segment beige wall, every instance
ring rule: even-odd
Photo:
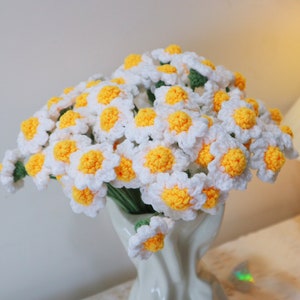
[[[20,122],[42,106],[50,97],[60,93],[63,88],[78,82],[97,72],[109,73],[118,66],[126,55],[132,52],[140,52],[177,43],[185,50],[192,50],[234,71],[241,71],[248,79],[248,95],[264,100],[269,107],[277,106],[285,112],[300,93],[300,0],[267,0],[187,1],[171,0],[164,1],[122,0],[99,1],[93,0],[34,0],[0,0],[0,74],[1,100],[0,121],[1,133],[0,156],[4,154],[5,148],[14,148]],[[79,299],[134,276],[134,270],[114,233],[105,210],[95,219],[73,214],[68,203],[55,183],[46,192],[38,193],[29,180],[25,189],[14,195],[9,195],[0,190],[0,299],[10,300],[21,299],[26,300]],[[229,199],[222,230],[217,243],[219,243],[289,217],[300,212],[300,162],[288,162],[276,184],[270,185],[254,180],[246,192],[234,192]]]

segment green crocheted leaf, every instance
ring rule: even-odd
[[[28,175],[28,173],[27,173],[24,165],[23,162],[19,161],[18,160],[15,164],[15,169],[13,173],[14,182],[16,182],[22,179]]]
[[[193,91],[198,87],[203,87],[208,80],[208,78],[207,77],[202,75],[197,71],[193,69],[190,69],[190,73],[189,73],[188,77],[190,81],[190,85]]]

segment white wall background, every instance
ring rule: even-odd
[[[138,53],[175,43],[180,44],[184,50],[191,50],[210,59],[216,64],[221,64],[234,71],[241,71],[247,78],[248,96],[260,98],[270,107],[278,107],[285,112],[300,94],[300,0],[226,0],[197,0],[154,0],[150,1],[136,0],[112,0],[108,1],[94,0],[26,0],[0,0],[0,123],[1,133],[0,156],[4,154],[5,148],[14,148],[20,122],[29,117],[51,97],[60,93],[63,88],[77,83],[98,72],[109,74],[122,63],[124,57],[133,52]],[[46,192],[37,192],[29,180],[26,188],[14,195],[9,195],[0,190],[0,299],[11,300],[71,300],[80,299],[133,277],[134,270],[112,228],[105,210],[95,219],[73,214],[59,187],[54,182]],[[276,183],[271,185],[254,180],[246,192],[233,192],[229,200],[222,229],[217,244],[294,215],[300,212],[300,162],[293,161],[287,163]]]

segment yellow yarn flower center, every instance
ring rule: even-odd
[[[20,128],[26,140],[32,140],[36,134],[40,123],[39,124],[39,119],[36,117],[32,117],[22,122]]]
[[[157,66],[157,70],[160,72],[169,74],[173,74],[177,72],[177,71],[176,67],[173,66],[169,64],[165,64],[163,65]]]
[[[65,140],[57,142],[53,149],[53,154],[55,159],[64,163],[70,163],[70,155],[78,150],[76,142],[72,140]]]
[[[111,82],[121,85],[121,84],[125,84],[126,82],[124,78],[122,77],[119,77],[111,79]]]
[[[175,44],[172,44],[170,45],[164,49],[165,52],[172,55],[177,54],[183,53],[182,52],[182,50],[180,46]]]
[[[179,188],[177,184],[172,188],[165,188],[162,193],[161,197],[167,206],[168,206],[174,210],[178,211],[182,211],[188,209],[191,205],[190,201],[191,202],[192,198],[189,194],[187,188]]]
[[[37,175],[42,170],[45,160],[45,155],[42,153],[37,153],[33,155],[29,158],[29,159],[25,166],[25,168],[28,174],[33,177]]]
[[[145,157],[145,161],[144,166],[150,169],[150,172],[153,173],[164,172],[169,171],[172,169],[173,165],[175,162],[175,158],[172,152],[169,148],[162,146],[158,146],[147,153]]]
[[[219,112],[222,106],[222,104],[224,101],[228,101],[230,97],[229,96],[225,91],[219,90],[214,95],[213,104],[213,108],[215,112]]]
[[[234,177],[242,175],[245,170],[247,166],[247,159],[244,153],[241,149],[237,148],[231,148],[223,157],[221,160],[221,166],[223,166],[226,173],[232,177]]]
[[[183,101],[184,103],[188,99],[188,95],[186,91],[180,87],[178,86],[172,86],[168,91],[166,94],[165,98],[165,102],[170,105],[173,105],[177,103]]]
[[[98,85],[101,81],[100,79],[98,80],[92,80],[86,83],[86,88],[90,88]]]
[[[207,168],[208,164],[214,159],[214,157],[210,152],[210,144],[204,144],[203,146],[198,153],[196,160],[196,163],[205,168]]]
[[[220,194],[220,190],[214,187],[208,187],[203,189],[203,193],[205,194],[207,198],[205,203],[204,203],[202,207],[205,209],[211,209],[215,207],[218,203],[219,198]]]
[[[75,106],[75,108],[86,107],[88,103],[87,98],[89,94],[87,93],[83,93],[76,97],[75,102],[74,108]]]
[[[68,94],[75,89],[73,88],[75,87],[68,87],[64,89],[63,92],[63,93],[67,95]]]
[[[77,112],[72,111],[74,110],[69,110],[61,116],[59,123],[59,128],[62,129],[77,125],[76,124],[76,120],[81,118],[81,115]]]
[[[257,116],[259,115],[259,105],[257,101],[255,99],[251,98],[246,98],[245,101],[250,104],[252,105],[253,109]]]
[[[119,115],[120,113],[118,109],[119,108],[112,106],[114,107],[109,107],[104,109],[100,117],[100,125],[101,129],[107,132],[108,132],[114,127],[116,123],[119,119]]]
[[[111,101],[119,96],[121,92],[120,88],[116,86],[106,86],[102,88],[98,94],[98,103],[106,105],[108,105]]]
[[[182,111],[176,111],[168,116],[169,128],[170,131],[175,131],[177,135],[178,134],[182,132],[187,132],[192,125],[192,118],[186,113]]]
[[[148,251],[152,252],[156,252],[162,250],[164,246],[164,234],[160,233],[157,233],[156,235],[150,238],[143,243],[143,248]]]
[[[281,150],[277,147],[273,146],[269,146],[264,156],[264,160],[266,164],[267,169],[272,170],[270,171],[276,172],[280,171],[285,162],[285,157]]]
[[[124,61],[124,69],[127,70],[139,65],[142,61],[142,55],[138,54],[131,54],[127,56]]]
[[[246,85],[246,80],[244,76],[240,73],[239,72],[235,72],[235,80],[234,85],[239,88],[239,89],[243,91],[244,89],[245,91]]]
[[[143,108],[139,110],[135,117],[135,123],[137,127],[140,127],[153,126],[155,122],[156,115],[157,115],[154,109],[152,108]]]
[[[98,150],[90,150],[90,151],[82,155],[82,156],[79,163],[78,168],[79,171],[85,174],[96,174],[97,171],[102,168],[102,164],[104,160],[104,156],[102,152]]]
[[[281,111],[277,108],[272,108],[274,109],[269,109],[269,111],[271,115],[271,119],[279,125],[281,122],[283,118]]]
[[[114,169],[117,176],[117,179],[120,180],[127,182],[129,182],[134,179],[136,178],[136,174],[132,167],[132,161],[129,159],[123,156],[121,156],[120,162],[119,166],[115,167]]]
[[[256,126],[256,116],[255,112],[251,109],[246,107],[243,107],[239,108],[234,111],[233,118],[234,119],[236,124],[243,129],[251,129],[255,124]]]
[[[209,60],[207,59],[205,59],[201,61],[201,63],[209,67],[213,70],[217,69],[216,68],[214,64]]]
[[[77,189],[74,185],[72,188],[72,196],[73,200],[79,204],[84,206],[88,206],[92,204],[94,199],[94,193],[88,188],[86,188],[82,190]]]
[[[56,104],[62,100],[62,98],[60,97],[53,97],[49,99],[47,103],[47,109],[49,110],[52,106],[52,105]]]
[[[291,136],[292,139],[294,136],[294,134],[292,130],[289,126],[285,125],[281,126],[280,128],[282,132],[287,134]]]

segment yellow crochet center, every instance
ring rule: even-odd
[[[253,109],[257,116],[259,115],[259,105],[257,101],[255,99],[251,98],[246,98],[245,101],[250,104],[252,105]]]
[[[175,44],[172,44],[170,45],[164,49],[165,52],[172,55],[177,54],[183,53],[182,52],[182,50],[180,46]]]
[[[222,106],[222,104],[224,101],[228,101],[230,97],[229,96],[225,91],[220,90],[214,94],[213,103],[213,108],[215,112],[219,112]]]
[[[74,108],[75,106],[75,108],[86,107],[88,103],[87,98],[89,94],[87,93],[83,93],[76,97],[75,102]]]
[[[60,97],[53,97],[49,99],[47,103],[47,105],[48,111],[52,106],[52,105],[56,104],[62,100],[62,98]]]
[[[81,172],[85,174],[96,174],[97,171],[102,168],[102,164],[104,160],[104,156],[102,152],[98,150],[90,150],[90,151],[82,155],[77,169]]]
[[[155,119],[157,115],[154,109],[152,108],[143,108],[139,110],[135,117],[135,123],[137,127],[142,127],[153,126],[155,122]]]
[[[203,205],[202,207],[205,209],[211,209],[215,207],[218,203],[219,198],[220,194],[220,190],[214,187],[208,187],[203,189],[203,193],[207,196],[207,200],[206,201]]]
[[[164,248],[164,234],[160,233],[157,233],[156,235],[150,238],[143,243],[143,249],[151,252],[155,252],[159,251]]]
[[[166,94],[165,98],[165,102],[170,105],[173,105],[182,101],[184,102],[188,99],[188,95],[186,91],[180,87],[178,86],[172,86],[168,91]]]
[[[167,206],[168,206],[174,210],[179,211],[183,211],[187,209],[191,206],[191,202],[192,198],[189,194],[187,188],[179,188],[177,184],[172,188],[165,188],[162,193],[161,197]]]
[[[111,82],[118,84],[121,84],[119,85],[124,84],[126,83],[125,79],[121,77],[119,77],[111,79]]]
[[[88,88],[96,86],[101,82],[100,78],[99,80],[93,80],[86,83],[86,88]]]
[[[107,132],[109,132],[115,125],[119,119],[119,115],[120,113],[117,107],[112,106],[104,109],[100,117],[100,125],[101,129]]]
[[[61,162],[70,164],[70,155],[78,150],[76,142],[72,140],[64,140],[62,141],[57,142],[53,149],[53,154],[55,159]]]
[[[243,129],[251,129],[255,124],[256,126],[256,115],[254,111],[254,110],[251,109],[246,107],[242,107],[240,108],[239,108],[234,111],[233,118],[234,119],[236,124]]]
[[[285,162],[285,157],[281,150],[277,147],[273,146],[269,146],[267,150],[264,155],[264,160],[266,164],[266,168],[274,172],[279,172]]]
[[[0,164],[0,172],[1,172],[3,168],[3,164],[1,162]]]
[[[294,136],[294,134],[292,130],[289,126],[285,125],[284,125],[280,127],[281,131],[291,136],[292,139]]]
[[[182,111],[176,111],[168,116],[169,130],[171,131],[175,131],[177,135],[178,134],[182,132],[187,132],[192,125],[193,124],[192,119],[188,114]]]
[[[98,103],[106,105],[108,105],[111,101],[119,96],[121,92],[120,88],[116,86],[106,86],[102,88],[98,94]]]
[[[171,170],[175,162],[175,158],[172,152],[169,148],[162,146],[158,146],[147,153],[145,157],[145,161],[144,166],[148,168],[149,169],[151,173],[166,172]]]
[[[138,54],[131,54],[127,56],[124,61],[124,69],[127,70],[139,65],[142,61],[142,55]]]
[[[32,140],[36,134],[40,123],[39,124],[39,119],[36,117],[32,117],[26,120],[21,123],[20,129],[23,134],[25,139],[28,140]]]
[[[200,151],[199,151],[196,159],[196,163],[201,166],[205,168],[207,168],[208,164],[214,159],[214,157],[210,152],[210,144],[204,144]]]
[[[77,112],[72,111],[74,110],[69,110],[61,116],[59,123],[59,128],[62,129],[77,125],[76,124],[76,120],[81,118],[81,115]]]
[[[223,166],[226,173],[232,177],[234,177],[242,175],[245,170],[247,166],[247,159],[245,155],[241,149],[237,148],[232,148],[222,157],[221,162],[221,166]]]
[[[68,87],[64,89],[63,92],[64,94],[68,94],[75,89],[73,88],[75,87]]]
[[[214,70],[217,68],[215,66],[210,60],[206,59],[204,60],[202,60],[201,63],[209,67]]]
[[[173,66],[169,64],[165,64],[163,65],[157,66],[157,70],[160,72],[169,74],[173,74],[177,72],[177,71],[176,67]]]
[[[235,72],[235,80],[234,85],[239,88],[239,89],[243,91],[244,89],[245,91],[246,85],[246,80],[244,76],[240,73],[239,72]]]
[[[271,115],[271,119],[279,125],[281,122],[283,118],[281,111],[277,108],[272,108],[274,109],[269,109],[269,111]]]
[[[207,119],[208,121],[208,127],[211,127],[212,126],[214,122],[212,118],[211,117],[206,115],[202,115],[201,117]]]
[[[136,178],[136,174],[133,169],[132,166],[132,161],[129,159],[123,156],[121,156],[120,162],[119,166],[114,168],[115,172],[117,176],[117,179],[122,181],[129,182],[134,179]]]
[[[94,199],[94,193],[88,188],[86,188],[82,190],[77,189],[74,185],[72,188],[72,196],[73,200],[79,204],[84,206],[88,206],[92,204]]]
[[[29,175],[33,177],[37,175],[42,169],[45,161],[45,155],[41,153],[38,153],[31,156],[25,166],[25,168],[28,174]]]

